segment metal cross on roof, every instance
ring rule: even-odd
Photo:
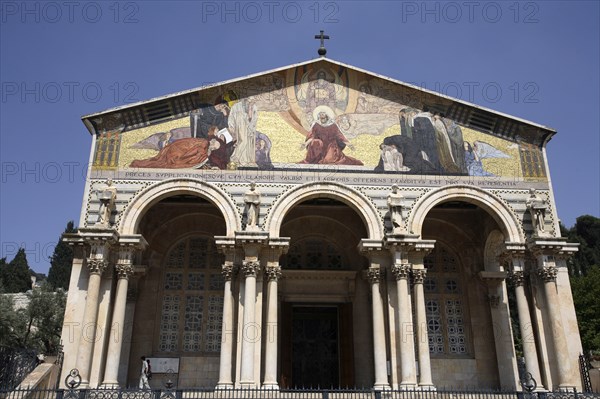
[[[322,30],[321,30],[319,35],[315,35],[315,39],[320,39],[320,47],[318,50],[318,54],[322,57],[324,57],[325,56],[327,51],[324,46],[324,40],[329,39],[331,38],[327,35],[324,35],[324,31]]]

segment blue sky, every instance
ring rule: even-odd
[[[576,217],[585,213],[600,217],[600,3],[596,1],[487,1],[455,2],[389,1],[257,2],[187,1],[0,1],[0,257],[13,258],[18,247],[25,246],[30,266],[37,271],[47,273],[49,257],[68,220],[78,223],[91,142],[91,137],[79,118],[84,114],[316,58],[319,42],[312,38],[322,29],[332,38],[325,44],[332,59],[433,90],[556,129],[558,133],[548,145],[548,156],[559,216],[568,227],[574,224]]]

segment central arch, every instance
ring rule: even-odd
[[[384,231],[382,218],[375,206],[366,196],[354,189],[339,183],[327,182],[314,182],[300,185],[285,193],[273,206],[265,222],[265,228],[269,233],[270,237],[279,237],[281,226],[285,216],[294,206],[304,201],[316,198],[328,198],[337,200],[347,205],[359,215],[365,224],[368,234],[368,238],[373,239],[382,240]]]

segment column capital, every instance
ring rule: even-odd
[[[231,281],[233,276],[235,273],[235,267],[232,261],[225,261],[223,265],[222,264],[222,269],[221,273],[225,281]]]
[[[280,278],[282,274],[281,270],[281,266],[277,265],[278,266],[267,266],[265,269],[265,274],[267,277],[268,281],[276,281]]]
[[[523,286],[525,282],[525,275],[524,271],[520,270],[515,270],[511,272],[508,274],[509,280],[515,287],[522,286]]]
[[[411,265],[407,263],[408,264],[396,264],[392,265],[391,270],[396,280],[400,280],[403,279],[408,280],[409,276],[410,278]]]
[[[373,284],[379,283],[384,273],[383,269],[382,269],[378,267],[369,267],[365,272],[365,276],[370,283]]]
[[[243,263],[241,267],[241,271],[243,272],[246,277],[252,276],[256,277],[257,274],[260,270],[261,266],[260,267],[260,262],[257,260],[252,260],[250,261],[243,261]]]
[[[550,266],[548,267],[544,267],[537,269],[537,273],[540,278],[546,283],[554,282],[556,281],[557,273],[557,268],[554,266]]]
[[[90,274],[93,274],[102,275],[105,270],[107,269],[108,265],[108,261],[105,260],[101,258],[89,258],[86,260],[86,264],[88,268]]]
[[[413,281],[414,284],[423,284],[425,278],[427,273],[427,269],[412,269],[412,273]]]
[[[130,263],[117,263],[115,266],[115,270],[117,274],[118,279],[129,279],[130,276],[132,276],[135,270],[132,264]]]

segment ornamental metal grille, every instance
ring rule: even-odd
[[[223,302],[223,289],[224,285],[221,269],[224,257],[217,252],[213,237],[195,236],[184,239],[172,246],[165,258],[163,280],[162,312],[158,346],[158,352],[175,353],[218,353],[220,348]]]
[[[282,266],[287,269],[304,269],[337,270],[343,270],[348,268],[347,263],[339,250],[334,244],[327,241],[322,237],[311,237],[292,244],[287,254],[283,259]]]
[[[469,354],[469,346],[466,330],[465,303],[459,264],[456,257],[443,245],[438,243],[435,248],[424,260],[424,264],[427,269],[427,276],[424,282],[426,312],[430,353],[433,356],[463,356]]]

